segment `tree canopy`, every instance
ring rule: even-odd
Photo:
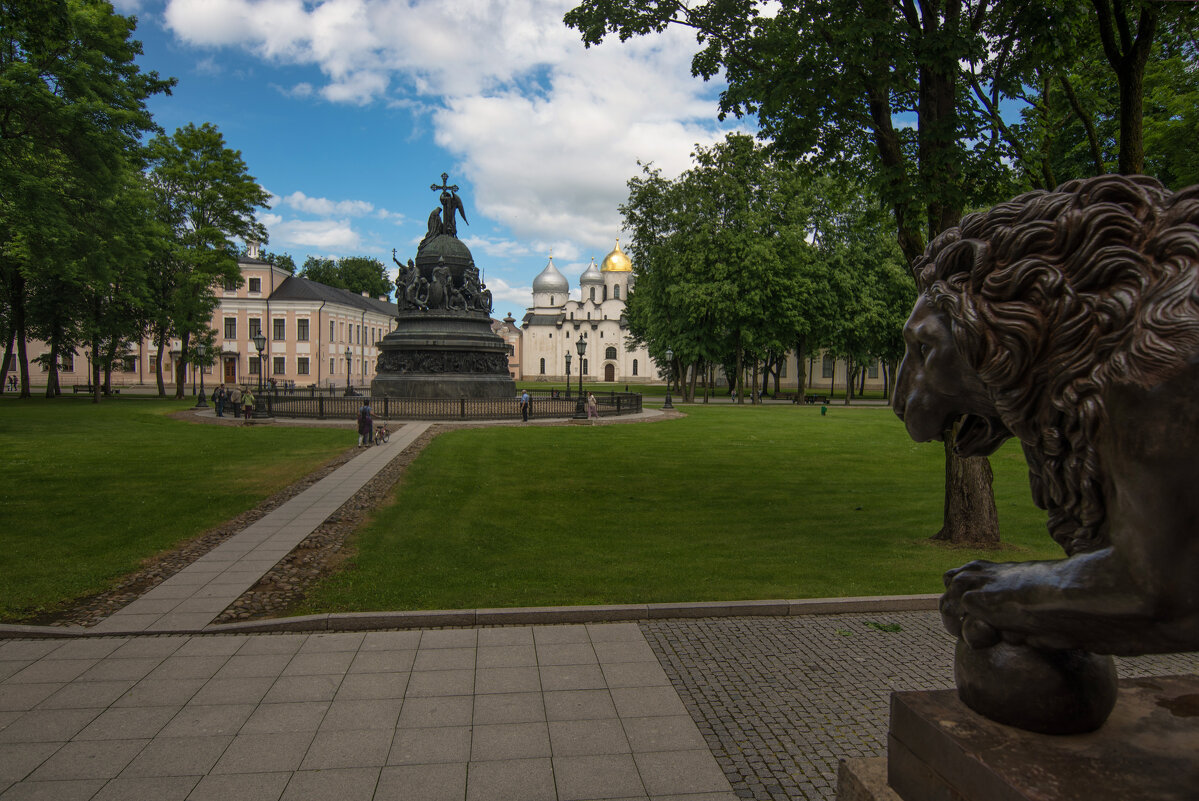
[[[357,294],[366,293],[370,296],[376,298],[388,296],[394,288],[383,262],[375,258],[358,256],[337,259],[316,257],[309,255],[300,269],[299,276],[331,286],[348,290]]]

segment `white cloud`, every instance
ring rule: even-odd
[[[483,216],[507,226],[518,241],[567,241],[602,258],[620,232],[619,204],[627,198],[626,180],[640,172],[636,162],[652,162],[671,178],[689,166],[695,144],[711,145],[725,132],[714,121],[714,91],[690,75],[690,58],[697,48],[693,33],[680,29],[584,49],[577,31],[566,28],[561,18],[578,0],[168,0],[164,16],[167,27],[182,41],[207,47],[236,46],[277,63],[316,66],[326,78],[324,86],[296,85],[290,95],[356,105],[378,102],[409,109],[432,126],[437,144],[452,154],[475,189],[473,204]],[[487,253],[515,255],[520,245],[478,240]],[[326,213],[351,216],[347,210]]]
[[[310,197],[301,191],[296,191],[279,200],[283,203],[303,212],[320,216],[366,216],[375,211],[375,207],[367,201],[355,200],[349,200],[335,201],[325,198]]]
[[[348,220],[280,220],[272,224],[267,219],[276,215],[264,215],[263,221],[267,225],[272,246],[282,249],[296,249],[313,248],[342,252],[359,248],[362,238],[354,229]]]

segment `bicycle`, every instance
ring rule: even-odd
[[[383,424],[381,424],[376,427],[374,435],[374,441],[376,445],[380,445],[389,441],[390,433],[388,428]]]

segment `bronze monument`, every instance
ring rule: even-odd
[[[1199,650],[1199,356],[1199,185],[1173,194],[1151,178],[1108,175],[1026,194],[964,220],[934,240],[915,267],[920,295],[904,332],[908,348],[897,379],[894,408],[914,440],[941,439],[956,426],[956,450],[964,456],[991,455],[1009,436],[1019,438],[1028,462],[1034,502],[1048,512],[1048,531],[1066,552],[1061,560],[1014,563],[973,562],[947,573],[940,611],[946,628],[959,639],[956,666],[961,701],[993,720],[1044,733],[1077,733],[1100,727],[1115,703],[1116,685],[1111,656]]]
[[[448,174],[442,173],[442,183],[429,188],[440,193],[440,206],[430,214],[427,233],[418,246],[416,257],[402,264],[393,250],[393,259],[400,269],[396,280],[397,328],[381,340],[376,377],[372,382],[372,395],[417,398],[516,398],[515,383],[509,371],[507,344],[491,330],[492,295],[484,283],[468,247],[457,237],[456,214],[466,222],[465,210],[456,185],[448,185]]]

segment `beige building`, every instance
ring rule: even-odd
[[[209,389],[217,383],[257,386],[261,375],[262,383],[296,387],[321,386],[368,386],[373,378],[378,352],[375,344],[394,327],[396,306],[385,298],[366,297],[292,275],[258,257],[259,249],[252,245],[248,256],[239,260],[242,282],[231,282],[217,289],[218,304],[211,321],[219,353],[214,364],[204,370],[204,385]],[[156,345],[148,337],[126,352],[114,369],[111,380],[115,386],[156,384]],[[63,386],[86,384],[90,381],[90,354],[83,347],[62,359],[60,381]],[[164,350],[163,378],[172,385],[181,343],[173,339]],[[30,341],[28,349],[33,383],[42,372],[32,361],[47,350],[43,342]],[[252,337],[261,330],[266,339],[261,365]],[[12,364],[10,374],[18,369]]]

